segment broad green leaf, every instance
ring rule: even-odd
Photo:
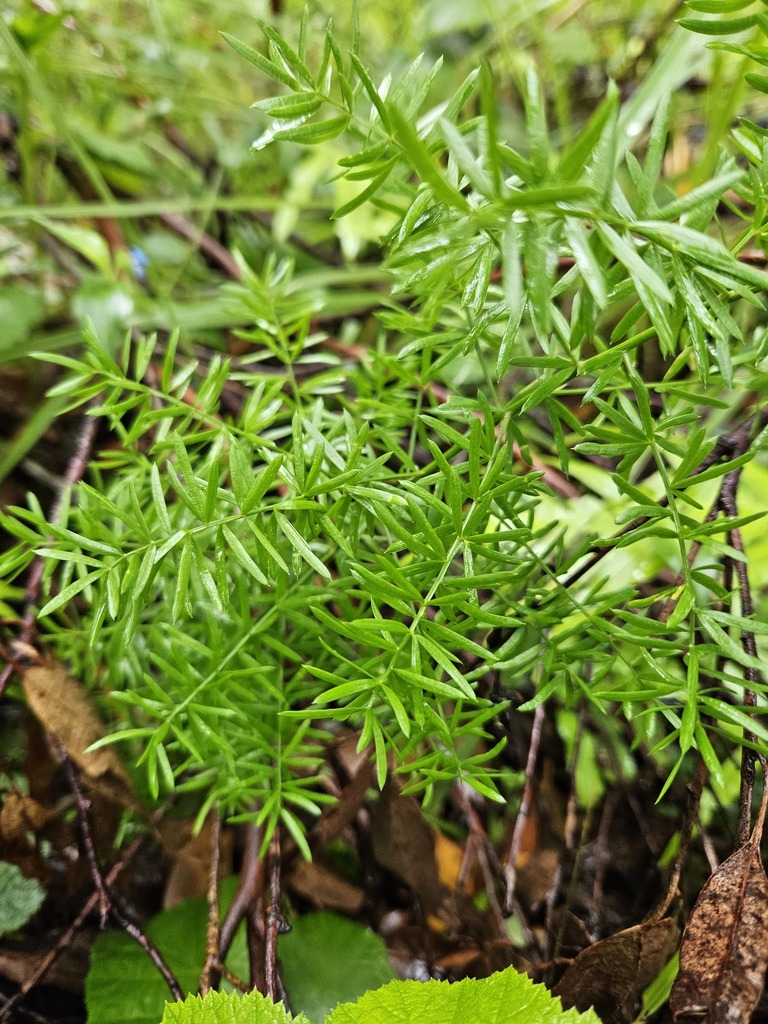
[[[287,993],[294,1008],[302,1012],[314,1024],[322,1024],[327,1015],[338,1003],[352,1000],[394,978],[394,973],[388,962],[386,946],[380,937],[356,922],[330,912],[303,914],[292,923],[291,931],[279,937],[278,946]]]
[[[576,1009],[563,1010],[560,999],[552,996],[548,988],[511,968],[482,979],[466,979],[453,983],[430,980],[424,983],[412,981],[394,981],[377,991],[367,993],[354,1004],[345,1004],[335,1008],[326,1024],[390,1024],[394,1021],[412,1021],[421,1024],[476,1024],[481,1021],[485,1024],[601,1024],[593,1009],[580,1014]]]
[[[86,977],[85,994],[89,1024],[157,1024],[163,1015],[164,1004],[169,997],[167,985],[143,949],[125,932],[107,931],[99,935],[91,950],[90,968]],[[148,923],[146,933],[158,948],[185,993],[195,993],[205,957],[205,939],[208,914],[207,899],[188,900],[172,909],[161,912]],[[240,930],[226,963],[235,974],[247,977],[248,963],[244,931]],[[236,886],[236,878],[226,879],[221,887],[223,911],[229,905]]]

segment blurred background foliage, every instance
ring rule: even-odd
[[[199,232],[210,233],[254,261],[277,241],[296,257],[300,268],[365,262],[388,223],[368,206],[341,221],[329,223],[327,212],[344,201],[345,183],[331,180],[337,154],[332,145],[300,154],[290,145],[254,154],[248,150],[262,119],[247,108],[269,85],[235,60],[218,33],[256,40],[255,16],[268,16],[277,28],[296,21],[302,4],[289,2],[271,11],[264,3],[157,0],[128,4],[10,0],[0,21],[0,279],[0,307],[6,327],[0,345],[0,360],[8,364],[31,350],[71,344],[88,317],[116,339],[127,322],[143,330],[180,324],[190,341],[219,342],[233,315],[218,287],[223,267],[199,245]],[[676,90],[674,116],[673,174],[692,183],[708,177],[737,107],[744,113],[743,57],[707,52],[704,39],[676,28],[679,3],[606,3],[488,0],[484,2],[372,3],[358,4],[366,61],[376,73],[397,75],[421,50],[432,60],[443,54],[446,63],[434,86],[434,102],[450,94],[474,66],[487,59],[495,70],[506,134],[513,148],[525,143],[518,89],[526,63],[533,55],[548,93],[555,138],[574,134],[604,94],[608,78],[615,79],[638,112],[662,83]],[[329,16],[340,39],[351,36],[351,4],[314,4],[309,45],[318,45]],[[38,220],[44,206],[60,225],[78,225],[79,238],[58,236]],[[98,202],[101,225],[83,219],[83,202]],[[185,218],[185,226],[167,223],[173,214]],[[653,89],[646,83],[653,67]]]

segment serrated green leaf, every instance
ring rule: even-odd
[[[244,994],[209,991],[204,998],[194,994],[181,1002],[166,1003],[161,1024],[292,1024],[310,1024],[309,1019],[300,1013],[294,1017],[285,1008],[282,1003],[275,1004],[267,997],[257,992],[251,992]]]
[[[377,991],[367,993],[354,1004],[341,1004],[331,1014],[326,1024],[390,1024],[395,1020],[417,1021],[421,1024],[476,1024],[479,1020],[487,1024],[601,1024],[593,1009],[580,1014],[576,1009],[563,1010],[560,999],[553,996],[543,984],[535,984],[529,977],[510,968],[483,979],[466,979],[453,983],[430,980],[424,983],[412,981],[394,981]]]

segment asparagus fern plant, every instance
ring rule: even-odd
[[[332,145],[353,196],[335,216],[371,203],[391,224],[382,246],[385,287],[371,290],[376,326],[349,317],[330,340],[317,319],[334,299],[322,277],[273,258],[252,267],[241,257],[242,282],[230,289],[247,345],[237,357],[188,352],[177,336],[132,338],[115,354],[90,332],[82,355],[45,355],[67,371],[54,392],[106,422],[119,443],[101,452],[53,525],[34,501],[2,516],[18,544],[1,558],[6,576],[19,576],[37,554],[46,562],[40,621],[59,654],[111,707],[114,738],[144,765],[154,798],[175,789],[197,793],[200,821],[214,802],[232,816],[257,816],[269,833],[281,823],[305,852],[307,819],[327,797],[319,780],[324,741],[345,722],[359,730],[359,748],[372,750],[380,784],[392,768],[416,791],[459,778],[492,800],[507,796],[514,781],[503,769],[504,708],[529,711],[541,701],[590,709],[609,747],[622,754],[622,715],[634,740],[654,747],[670,778],[693,747],[719,775],[718,734],[752,746],[768,739],[740,696],[744,673],[760,693],[756,652],[740,641],[756,631],[739,577],[722,568],[749,517],[722,496],[764,445],[768,342],[762,296],[768,277],[748,256],[762,238],[765,203],[766,134],[748,123],[733,136],[739,156],[723,154],[712,179],[679,196],[663,177],[670,102],[664,97],[645,136],[613,87],[583,129],[566,141],[552,141],[541,83],[531,67],[524,82],[525,146],[512,148],[490,70],[479,68],[447,100],[433,101],[441,68],[418,59],[398,77],[373,82],[355,42],[345,53],[330,27],[315,50],[305,15],[296,47],[265,23],[266,50],[228,40],[257,69],[258,110],[265,123],[254,147]]]

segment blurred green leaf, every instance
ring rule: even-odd
[[[0,860],[0,935],[4,935],[22,928],[37,912],[45,900],[45,892],[35,879],[25,877],[16,865]]]
[[[304,1013],[313,1024],[322,1024],[328,1014],[338,1003],[352,1000],[394,978],[394,973],[388,962],[386,948],[382,939],[358,923],[329,912],[302,915],[293,922],[291,931],[279,937],[278,947],[284,974],[284,980],[293,1006]]]

